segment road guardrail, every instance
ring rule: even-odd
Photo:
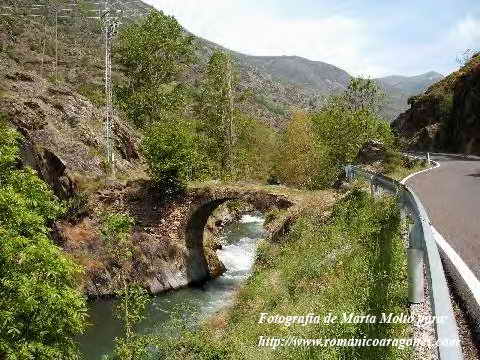
[[[423,205],[411,188],[391,178],[363,169],[359,166],[347,165],[345,169],[347,179],[362,178],[370,182],[370,189],[373,196],[379,194],[382,190],[396,195],[402,211],[413,220],[413,225],[410,230],[409,237],[409,246],[407,250],[408,264],[408,295],[410,303],[421,303],[424,298],[424,264],[429,291],[432,314],[436,320],[434,324],[436,335],[438,354],[440,360],[462,360],[463,357],[459,335],[445,274],[428,215]]]

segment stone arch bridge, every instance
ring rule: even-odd
[[[131,183],[125,187],[101,191],[97,195],[97,201],[113,212],[130,214],[137,220],[132,239],[137,249],[130,280],[141,284],[154,294],[195,284],[200,284],[211,278],[211,260],[222,267],[214,249],[205,249],[203,242],[204,231],[209,217],[218,206],[230,200],[240,200],[251,204],[255,209],[264,212],[274,209],[286,209],[295,207],[299,202],[295,196],[289,195],[285,188],[273,186],[258,186],[248,185],[229,186],[218,184],[206,184],[189,187],[186,192],[175,199],[165,201],[160,198],[157,191],[146,183]],[[112,264],[105,263],[91,270],[87,269],[87,282],[85,291],[89,296],[110,295],[115,288],[111,275]],[[98,225],[88,219],[77,225],[60,225],[60,233],[64,233],[62,242],[69,244],[66,234],[85,233],[98,233]],[[73,256],[77,250],[84,256],[85,252],[89,252],[93,259],[98,259],[102,248],[101,240],[88,239],[85,243],[90,244],[89,248],[72,250]],[[284,224],[288,224],[287,218],[291,212],[287,211],[282,218],[272,224],[273,234],[284,232]]]
[[[186,276],[190,283],[199,283],[210,277],[208,266],[204,252],[203,239],[205,227],[209,217],[213,214],[214,210],[227,201],[238,200],[251,204],[257,211],[265,212],[274,209],[286,209],[291,207],[295,204],[295,200],[283,194],[276,189],[270,189],[266,187],[246,187],[237,186],[233,187],[217,186],[210,186],[208,187],[192,189],[188,209],[185,213],[185,217],[182,226],[179,230],[184,235],[185,241],[185,245],[188,250],[188,254],[186,270]]]

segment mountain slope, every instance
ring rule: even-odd
[[[374,79],[377,83],[384,91],[386,95],[386,105],[383,113],[387,120],[392,121],[401,113],[408,109],[408,99],[412,96],[421,94],[430,86],[437,81],[444,77],[440,74],[432,71],[420,75],[409,77],[396,75]]]
[[[288,120],[292,109],[312,110],[321,107],[330,94],[342,91],[348,84],[351,76],[345,71],[332,65],[318,61],[313,61],[296,56],[250,56],[225,49],[209,41],[197,37],[199,64],[192,66],[185,79],[193,83],[201,78],[208,60],[214,49],[228,50],[233,56],[238,74],[237,92],[248,91],[253,96],[238,106],[242,111],[255,117],[276,128],[283,128]],[[94,20],[61,19],[58,72],[61,80],[72,86],[74,90],[101,104],[102,100],[103,66],[103,34]],[[51,77],[54,64],[53,21],[51,17],[44,33],[49,36],[45,54],[41,54],[43,44],[42,33],[42,21],[38,18],[30,19],[26,36],[8,51],[22,69],[34,71],[45,77]],[[407,108],[407,100],[410,96],[422,92],[431,82],[430,78],[439,74],[428,73],[415,77],[393,76],[376,80],[387,93],[387,104],[384,110],[385,118],[390,121]],[[115,4],[115,10],[122,10],[131,18],[148,13],[153,8],[139,1],[118,0]],[[97,2],[91,0],[87,0],[88,11],[101,10]],[[83,40],[77,42],[67,31],[83,34]],[[28,6],[34,4],[35,0],[19,0],[21,5]],[[73,9],[72,1],[66,0],[65,7]],[[19,1],[5,0],[8,5],[17,5]],[[8,36],[4,31],[0,36]],[[2,43],[8,43],[6,38]]]
[[[431,71],[424,74],[419,75],[410,77],[394,75],[376,79],[378,83],[384,86],[389,88],[396,89],[404,93],[411,95],[416,95],[422,93],[426,89],[435,83],[443,79],[443,75],[433,71]]]
[[[316,89],[322,94],[328,94],[338,90],[344,89],[350,79],[350,75],[345,71],[332,65],[318,61],[313,61],[303,58],[295,56],[267,56],[263,57],[257,56],[248,56],[240,54],[236,56],[242,57],[247,62],[256,67],[263,72],[270,74],[274,78],[288,82],[298,84]]]
[[[200,58],[205,64],[215,48],[230,52],[237,66],[239,73],[241,89],[251,89],[256,95],[257,103],[250,103],[247,112],[252,111],[256,112],[258,116],[268,119],[270,123],[277,127],[282,127],[286,120],[289,108],[297,108],[310,110],[323,106],[326,97],[333,93],[342,91],[347,87],[351,77],[347,72],[333,65],[318,61],[313,61],[297,56],[251,56],[229,50],[205,39],[198,38]],[[387,121],[393,121],[397,116],[408,108],[407,99],[414,95],[420,94],[432,84],[442,78],[441,74],[432,71],[427,73],[411,77],[403,76],[396,76],[374,79],[386,94],[386,104],[383,114]]]
[[[463,67],[430,87],[424,94],[414,97],[409,100],[411,108],[402,114],[391,125],[404,140],[407,147],[411,149],[422,150],[431,150],[480,154],[480,53],[478,53]]]

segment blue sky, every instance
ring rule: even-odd
[[[353,75],[376,77],[396,74],[403,75],[415,75],[432,70],[447,74],[459,68],[455,58],[467,49],[480,49],[480,0],[339,0],[335,1],[311,0],[145,0],[149,4],[175,17],[189,30],[195,34],[233,50],[252,55],[295,55],[336,65]]]

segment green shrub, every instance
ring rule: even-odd
[[[256,102],[264,106],[265,107],[271,112],[277,115],[284,116],[286,116],[288,112],[287,108],[284,105],[276,103],[271,100],[267,97],[263,95],[256,95],[255,98]]]
[[[175,193],[182,189],[185,185],[186,181],[195,179],[201,176],[204,165],[204,160],[200,155],[197,149],[198,141],[191,122],[179,116],[171,116],[153,124],[149,130],[145,135],[142,142],[142,149],[149,167],[149,174],[158,186],[167,194]]]
[[[84,331],[86,324],[86,305],[84,297],[77,289],[77,281],[83,270],[63,253],[49,238],[49,225],[65,211],[49,187],[30,168],[18,168],[20,135],[4,123],[0,123],[0,221],[0,359],[76,359],[78,355],[75,337]]]
[[[264,225],[267,225],[276,220],[284,211],[276,208],[275,209],[268,211],[265,215],[264,221]]]
[[[384,173],[389,174],[394,172],[395,170],[404,165],[404,156],[400,153],[397,151],[393,151],[395,150],[388,149],[385,153],[385,159],[384,157],[383,167]]]
[[[77,222],[86,216],[90,211],[88,199],[88,194],[81,192],[83,193],[77,193],[71,198],[66,202],[66,211],[63,217],[65,219],[73,222]]]
[[[104,106],[106,102],[105,98],[105,94],[103,86],[89,83],[85,83],[85,84],[80,85],[77,90],[80,94],[84,96],[89,100],[95,105],[100,106]]]

